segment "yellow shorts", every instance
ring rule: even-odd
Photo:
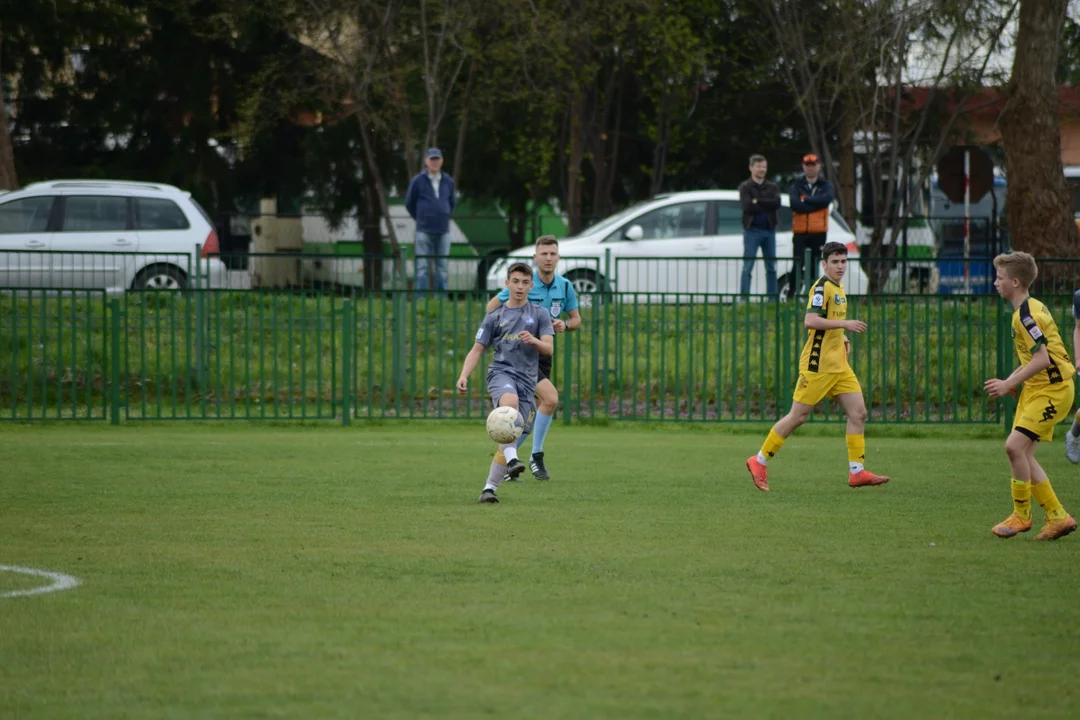
[[[1022,391],[1016,408],[1013,429],[1021,432],[1033,440],[1049,442],[1053,439],[1054,427],[1070,414],[1074,397],[1074,384],[1070,377],[1066,382],[1049,386],[1042,386],[1030,389],[1026,387]]]
[[[850,368],[840,373],[812,373],[801,370],[793,396],[795,402],[813,406],[826,397],[832,398],[842,394],[862,392],[858,379]]]

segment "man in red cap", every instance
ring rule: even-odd
[[[826,242],[830,207],[835,197],[835,191],[832,183],[820,175],[820,165],[818,155],[810,153],[802,158],[804,174],[790,187],[790,206],[793,212],[792,224],[794,259],[794,267],[790,276],[789,297],[796,297],[802,290],[795,285],[795,275],[802,272],[805,251],[810,248],[812,261],[820,260],[820,254]],[[804,278],[802,282],[805,289],[812,282],[813,278]],[[814,263],[804,271],[814,273]]]

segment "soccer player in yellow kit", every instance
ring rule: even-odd
[[[842,244],[830,241],[822,249],[822,265],[824,274],[815,284],[810,293],[804,324],[808,331],[808,337],[802,351],[799,376],[790,412],[774,425],[759,453],[746,461],[755,485],[762,491],[768,491],[767,466],[793,431],[805,422],[816,404],[826,397],[834,398],[841,404],[847,417],[846,441],[849,461],[849,487],[878,486],[889,481],[889,477],[876,475],[864,468],[865,445],[864,430],[867,413],[860,383],[846,360],[850,345],[844,334],[846,329],[858,334],[866,331],[866,323],[847,319],[847,301],[841,281],[847,269],[847,248]]]
[[[1013,252],[995,257],[996,278],[995,286],[1000,296],[1013,305],[1012,335],[1020,366],[1004,380],[993,378],[985,381],[984,389],[991,398],[1000,398],[1023,384],[1015,414],[1013,428],[1005,443],[1012,474],[1013,514],[991,529],[998,537],[1009,538],[1032,529],[1031,498],[1036,500],[1046,512],[1048,522],[1036,536],[1035,540],[1054,540],[1076,531],[1076,522],[1064,509],[1057,497],[1046,474],[1035,458],[1038,441],[1052,441],[1055,425],[1070,415],[1074,395],[1073,366],[1059,334],[1057,326],[1045,305],[1029,295],[1029,288],[1038,274],[1036,262],[1029,253]]]

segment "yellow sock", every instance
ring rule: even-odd
[[[494,459],[495,462],[501,465],[506,465],[507,461],[503,452],[501,448],[495,453]]]
[[[851,473],[858,473],[864,469],[863,465],[865,458],[865,439],[864,434],[846,434],[846,441],[849,463],[849,469]]]
[[[1011,487],[1014,509],[1014,513],[1023,519],[1029,521],[1031,520],[1031,508],[1030,501],[1032,493],[1032,484],[1028,481],[1020,481],[1013,478],[1011,481]]]
[[[783,445],[786,439],[778,435],[774,430],[770,430],[769,434],[766,439],[759,453],[759,458],[764,457],[766,461],[771,460],[779,451]]]
[[[1046,512],[1047,516],[1050,520],[1062,520],[1066,518],[1067,514],[1057,497],[1048,479],[1044,482],[1031,484],[1031,492],[1036,500]]]

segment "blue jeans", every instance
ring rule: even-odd
[[[451,240],[450,232],[440,234],[417,231],[415,235],[415,290],[431,290],[430,279],[431,274],[430,269],[433,263],[435,267],[434,278],[434,290],[439,291],[446,291],[448,280],[448,257],[450,252]]]
[[[774,298],[778,295],[776,264],[776,235],[774,230],[765,230],[754,228],[744,230],[744,262],[741,276],[740,291],[742,295],[749,295],[753,270],[757,254],[760,248],[764,258],[766,273],[767,294]]]

